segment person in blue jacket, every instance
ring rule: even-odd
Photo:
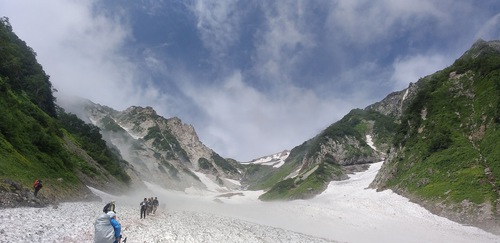
[[[114,233],[115,239],[114,243],[120,243],[121,241],[121,227],[120,223],[116,220],[116,213],[112,211],[110,211],[107,213],[110,217],[110,222],[114,229]]]

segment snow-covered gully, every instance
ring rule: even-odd
[[[113,199],[117,201],[117,215],[123,229],[123,235],[128,237],[128,243],[144,242],[316,242],[458,242],[500,242],[500,237],[474,227],[465,226],[431,214],[423,208],[388,190],[380,192],[367,188],[383,163],[372,164],[367,171],[354,174],[349,180],[331,183],[326,191],[313,199],[288,202],[261,202],[256,198],[263,192],[242,191],[223,196],[218,193],[208,192],[188,194],[162,190],[150,184],[152,192],[144,192],[128,197],[117,197],[94,190],[106,201]],[[77,202],[75,203],[64,203],[55,208],[17,208],[0,210],[0,242],[93,242],[93,223],[101,212],[104,202],[95,202],[89,203]],[[160,208],[156,215],[151,215],[144,219],[139,219],[139,204],[143,197],[157,196],[160,200]]]

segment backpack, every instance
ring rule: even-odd
[[[38,178],[37,181],[36,179],[33,185],[33,188],[36,188],[38,186],[39,182]]]
[[[109,203],[105,205],[103,209],[103,212],[106,213],[109,211],[110,203]]]
[[[110,216],[106,214],[101,214],[96,220],[94,224],[95,229],[94,238],[94,242],[105,243],[113,243],[115,239],[114,234],[114,229],[110,222]]]

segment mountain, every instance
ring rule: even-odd
[[[383,190],[388,188],[415,201],[435,213],[459,222],[478,226],[496,232],[500,232],[500,147],[498,143],[500,136],[500,41],[487,41],[479,40],[466,52],[449,67],[421,79],[410,87],[412,95],[396,100],[402,104],[401,115],[397,117],[399,125],[394,137],[388,158],[371,187]]]
[[[367,169],[372,162],[385,161],[371,186],[380,190],[390,189],[423,206],[434,213],[465,224],[470,224],[500,234],[500,146],[497,142],[500,138],[500,41],[478,41],[449,67],[421,79],[401,91],[391,93],[386,98],[363,109],[354,109],[314,137],[288,151],[243,163],[221,156],[203,144],[197,136],[194,128],[175,117],[167,118],[160,116],[150,107],[130,107],[121,112],[86,100],[80,100],[64,109],[56,105],[49,77],[36,60],[36,53],[15,35],[7,19],[1,18],[0,26],[0,134],[0,206],[42,206],[59,201],[96,199],[87,186],[116,194],[147,187],[144,182],[151,182],[175,190],[215,190],[220,192],[243,188],[266,191],[259,198],[264,201],[303,199],[314,197],[325,190],[331,181],[347,179],[351,173]],[[45,186],[37,199],[30,191],[34,179],[43,179]]]
[[[117,111],[105,106],[99,105],[87,100],[76,100],[68,108],[83,119],[99,127],[101,133],[110,146],[116,147],[125,160],[129,161],[132,166],[128,172],[135,174],[142,181],[146,181],[160,185],[166,188],[177,190],[185,190],[189,188],[200,189],[207,189],[205,178],[210,180],[219,186],[221,191],[239,188],[239,184],[233,182],[241,179],[238,163],[229,159],[225,159],[201,142],[192,126],[184,123],[177,117],[167,118],[160,116],[150,107],[140,107],[134,106],[122,111]]]
[[[380,190],[391,189],[419,204],[436,214],[447,217],[458,222],[477,226],[496,233],[500,233],[500,146],[497,142],[500,138],[500,41],[487,41],[479,40],[451,66],[410,84],[407,89],[389,94],[386,98],[363,109],[354,109],[340,120],[327,128],[315,137],[292,149],[290,155],[282,166],[271,174],[267,174],[254,188],[267,190],[260,198],[264,200],[287,200],[313,197],[324,190],[331,180],[344,180],[353,171],[363,169],[363,165],[377,161],[385,160],[384,164],[371,186]]]
[[[378,112],[357,109],[352,111],[339,121],[331,125],[315,137],[292,149],[287,159],[277,172],[269,175],[257,184],[250,187],[254,189],[262,189],[267,190],[260,198],[264,200],[275,200],[304,199],[312,197],[325,190],[330,181],[348,179],[347,174],[365,169],[369,163],[382,161],[385,156],[384,152],[373,149],[368,143],[372,137],[378,148],[385,148],[389,146],[391,135],[395,126],[393,119]]]
[[[96,200],[95,195],[87,188],[88,184],[107,191],[123,192],[130,187],[130,178],[124,171],[126,164],[113,150],[107,147],[96,127],[89,125],[67,113],[55,104],[55,99],[52,93],[54,90],[48,76],[36,59],[36,53],[15,35],[7,18],[0,18],[0,108],[2,112],[0,120],[0,207],[25,206],[43,206],[61,201],[76,200]],[[33,197],[32,188],[33,182],[37,179],[42,180],[44,186],[37,197]]]

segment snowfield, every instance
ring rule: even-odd
[[[188,194],[164,190],[154,185],[148,184],[152,192],[139,192],[135,196],[117,197],[92,189],[105,201],[88,203],[63,203],[57,208],[17,208],[0,210],[0,242],[93,242],[93,223],[100,213],[106,201],[117,200],[117,217],[122,226],[124,236],[128,237],[127,243],[144,242],[325,242],[451,242],[455,243],[466,242],[477,243],[500,242],[500,237],[474,227],[464,226],[441,217],[435,216],[423,208],[388,190],[381,192],[366,188],[376,175],[383,162],[372,164],[367,171],[351,175],[349,180],[331,183],[325,192],[313,199],[288,202],[260,202],[257,198],[263,192],[257,191],[241,191],[224,194],[207,191]],[[140,220],[139,205],[144,197],[157,196],[160,201],[160,207],[156,214]]]

